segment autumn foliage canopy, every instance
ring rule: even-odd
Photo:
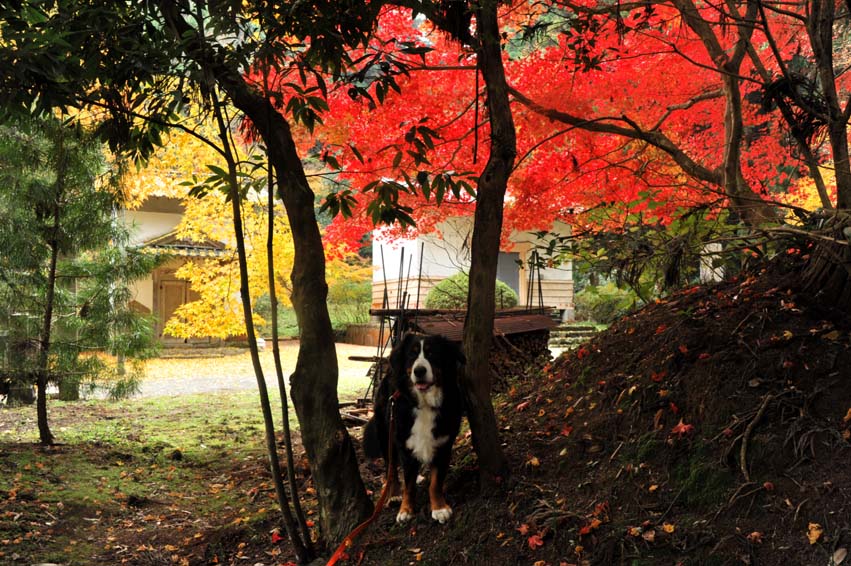
[[[715,212],[729,205],[723,175],[730,139],[736,140],[745,198],[803,202],[788,195],[813,187],[801,153],[778,106],[787,99],[782,76],[803,77],[811,50],[800,19],[767,5],[756,17],[732,92],[712,55],[713,46],[731,53],[743,38],[730,14],[711,4],[621,4],[618,11],[610,5],[591,1],[575,5],[507,3],[502,10],[504,56],[518,138],[518,155],[506,198],[505,231],[547,229],[556,218],[581,227],[593,222],[611,230],[630,213],[664,225],[686,208],[701,207]],[[354,55],[375,63],[366,72],[330,92],[322,126],[303,138],[304,149],[318,150],[349,200],[351,218],[338,217],[328,231],[330,240],[355,246],[379,217],[370,206],[389,182],[395,190],[391,198],[416,222],[416,230],[431,231],[446,216],[471,214],[473,198],[467,182],[453,188],[449,179],[472,181],[484,166],[489,132],[483,91],[473,51],[403,8],[385,8],[370,48]],[[370,90],[370,73],[394,74],[398,89]],[[816,123],[806,139],[819,163],[828,161]],[[683,15],[693,6],[706,29],[699,34]],[[740,105],[740,128],[728,120],[731,103]],[[794,88],[807,88],[802,78]]]

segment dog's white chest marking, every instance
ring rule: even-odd
[[[413,453],[417,460],[424,464],[430,464],[437,449],[448,441],[448,437],[444,436],[435,438],[433,432],[438,412],[432,405],[424,403],[418,408],[414,408],[415,420],[409,437],[406,441],[406,445]]]
[[[448,441],[448,437],[444,436],[435,438],[433,432],[443,399],[443,393],[440,387],[434,384],[435,376],[433,367],[425,354],[425,340],[421,340],[419,355],[412,365],[411,370],[412,385],[416,384],[414,377],[415,373],[421,371],[420,378],[423,383],[431,384],[424,392],[414,387],[413,391],[418,405],[414,410],[415,419],[409,437],[406,441],[406,445],[422,464],[430,464],[437,449]]]

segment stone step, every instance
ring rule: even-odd
[[[583,343],[564,343],[566,344],[558,343],[551,343],[547,345],[549,349],[556,349],[562,351],[568,351],[576,349],[580,347]]]
[[[560,325],[555,328],[551,329],[551,331],[558,331],[562,330],[575,331],[585,331],[597,333],[598,329],[594,326],[590,325],[572,324],[566,324],[564,325]]]
[[[559,339],[555,340],[550,340],[548,343],[549,346],[557,346],[561,347],[564,346],[570,346],[583,344],[588,343],[588,340],[574,340]]]
[[[582,340],[590,340],[598,335],[595,333],[550,333],[550,340],[557,339]]]
[[[596,327],[589,325],[562,325],[550,330],[550,336],[548,344],[549,348],[558,348],[564,350],[569,350],[574,349],[588,342],[597,335],[599,331]]]
[[[596,330],[590,329],[582,329],[560,328],[554,328],[550,330],[550,334],[581,335],[595,335],[599,332]]]
[[[596,336],[596,333],[554,333],[550,332],[550,340],[559,339],[589,340]]]

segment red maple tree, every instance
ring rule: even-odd
[[[722,177],[725,143],[723,86],[702,42],[687,29],[674,8],[655,7],[651,10],[635,10],[620,20],[603,13],[554,36],[546,45],[528,50],[518,46],[505,58],[509,81],[521,102],[513,105],[518,128],[518,162],[512,176],[506,206],[505,230],[545,229],[556,219],[575,220],[575,213],[607,203],[628,204],[622,212],[643,211],[652,203],[653,215],[664,221],[680,207],[725,202]],[[401,93],[389,92],[382,105],[347,88],[332,92],[319,137],[342,170],[341,176],[357,190],[381,179],[399,180],[402,170],[412,179],[421,171],[478,172],[482,162],[483,143],[490,131],[478,97],[474,58],[462,46],[413,19],[407,10],[393,9],[383,15],[377,41],[384,50],[392,43],[424,49],[404,60],[410,73],[397,77]],[[784,189],[797,174],[797,165],[782,134],[778,114],[765,111],[758,95],[762,83],[751,80],[744,89],[742,173],[753,193],[766,196],[773,190]],[[467,195],[449,199],[441,207],[418,191],[400,193],[399,204],[411,208],[419,230],[428,231],[448,215],[470,214],[472,199]],[[369,196],[358,201],[353,220],[339,220],[327,232],[333,239],[355,241],[373,225],[362,213]],[[411,132],[422,125],[439,135],[426,152],[428,163],[417,158],[420,139]],[[518,36],[529,13],[506,15]],[[577,122],[559,123],[563,114]]]

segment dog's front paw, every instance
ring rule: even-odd
[[[414,517],[413,513],[405,510],[400,510],[396,517],[396,523],[404,523],[410,520]]]
[[[453,513],[451,507],[447,506],[440,509],[433,509],[431,513],[433,519],[441,524],[445,524],[451,517]]]

